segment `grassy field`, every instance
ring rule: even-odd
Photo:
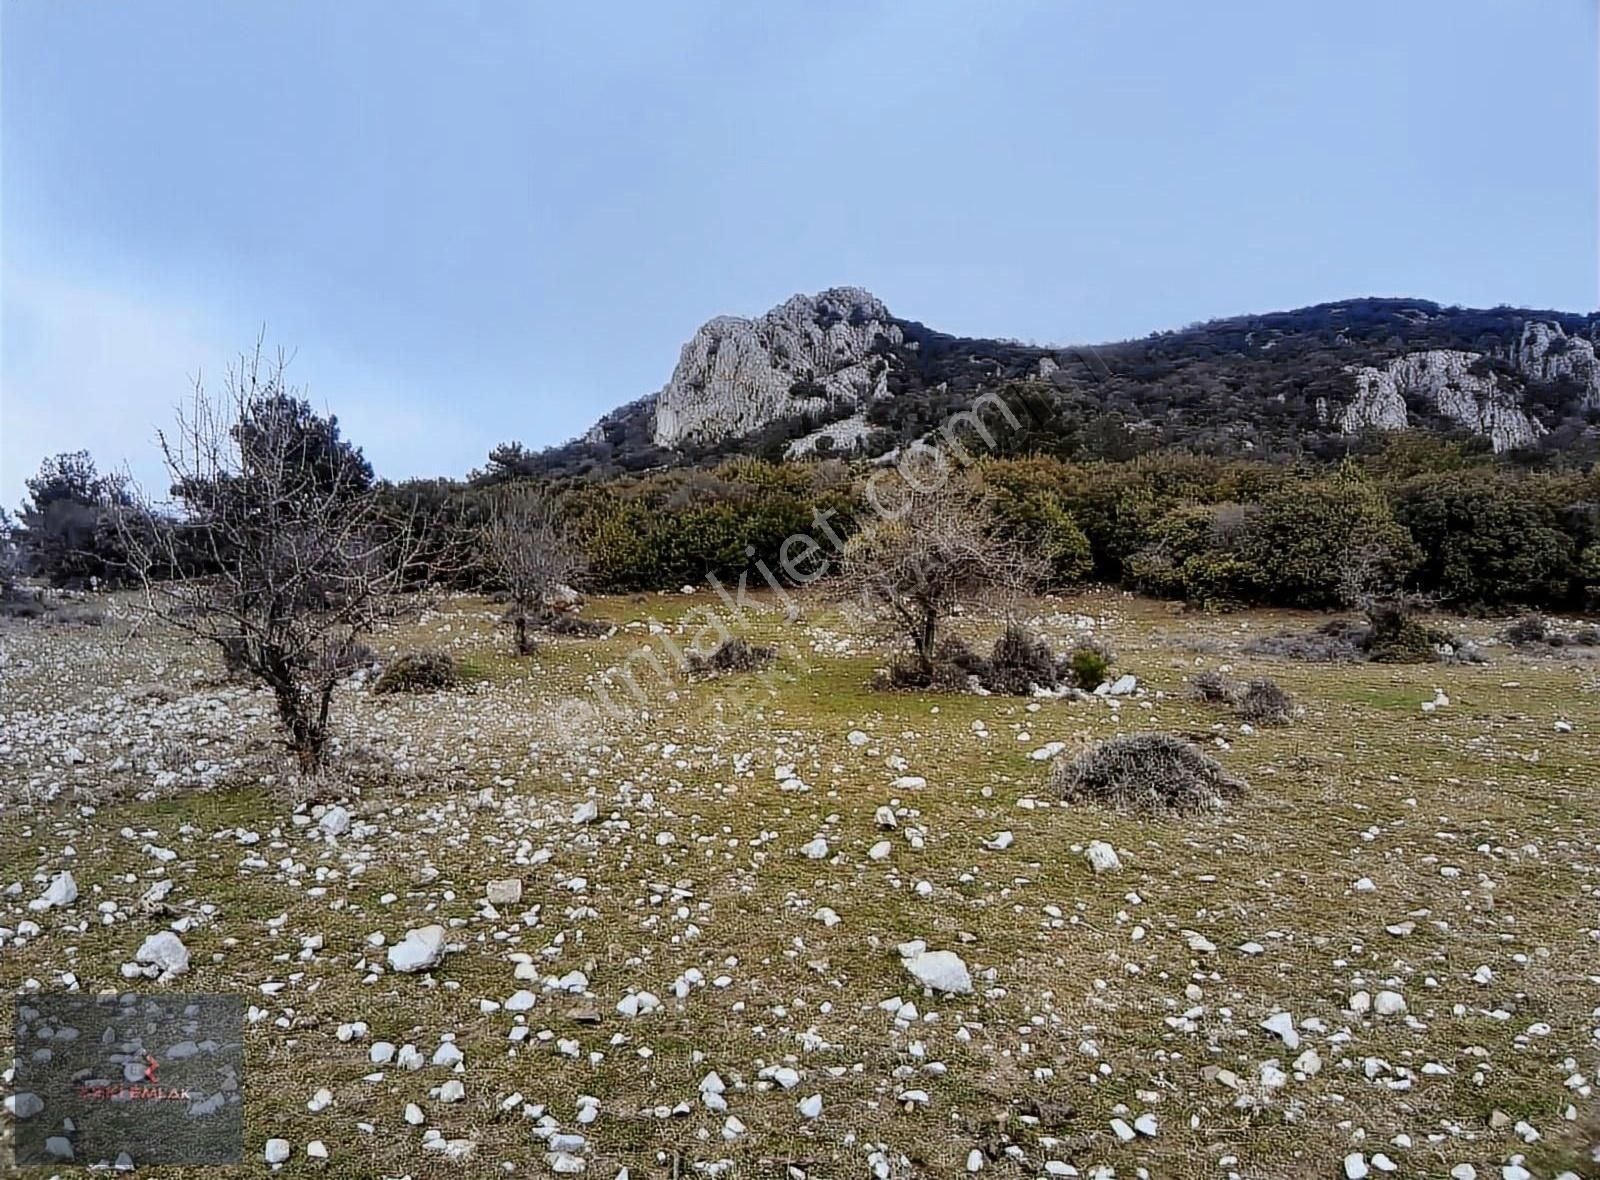
[[[586,613],[619,624],[610,638],[551,640],[536,657],[511,659],[486,602],[455,598],[378,638],[380,652],[445,646],[465,661],[468,684],[444,695],[394,698],[341,689],[335,716],[353,767],[331,787],[356,820],[343,837],[320,833],[316,808],[275,765],[267,699],[218,680],[211,654],[115,618],[100,628],[13,625],[0,632],[0,891],[0,980],[7,989],[112,989],[145,936],[181,919],[193,966],[174,988],[239,992],[260,1014],[247,1030],[246,1164],[261,1173],[269,1136],[290,1141],[286,1175],[551,1175],[550,1126],[585,1139],[569,1156],[600,1177],[945,1175],[1339,1177],[1353,1152],[1374,1175],[1445,1176],[1466,1163],[1487,1179],[1519,1158],[1532,1176],[1591,1175],[1600,998],[1600,662],[1583,652],[1489,648],[1486,666],[1307,665],[1246,654],[1250,637],[1316,626],[1318,616],[1258,612],[1210,617],[1111,593],[1034,603],[1039,628],[1056,644],[1089,632],[1109,642],[1142,691],[1119,702],[876,693],[867,682],[887,651],[818,597],[791,622],[770,602],[734,629],[782,648],[773,672],[702,680],[640,674],[645,700],[613,716],[595,693],[605,669],[691,636],[710,595],[595,600]],[[1156,818],[1055,802],[1035,750],[1151,728],[1191,735],[1251,790],[1216,813]],[[1220,667],[1275,678],[1300,705],[1292,724],[1245,733],[1229,712],[1185,696],[1189,676]],[[913,938],[962,955],[976,985],[972,995],[924,997],[895,950]],[[426,976],[368,970],[408,928],[444,922],[454,949]],[[465,1054],[461,1067],[373,1065],[370,1043],[415,1044],[429,1060],[448,1034]],[[26,906],[64,868],[82,891],[70,907],[34,914]],[[1119,849],[1123,869],[1095,875],[1082,854],[1091,839]],[[1403,995],[1403,1015],[1350,1010],[1361,991]],[[521,903],[485,909],[488,880],[520,878]],[[160,913],[142,911],[139,898],[162,877],[175,883]],[[627,1018],[616,1005],[643,990],[661,998],[656,1011]],[[587,996],[544,989],[540,979],[585,974]],[[1261,1026],[1279,1011],[1293,1017],[1296,1048]],[[994,635],[999,621],[973,618],[959,628],[975,640]],[[521,1014],[497,1006],[524,987],[538,998]],[[1147,1116],[1143,1133],[1124,1143],[1111,1124]],[[1498,623],[1456,621],[1466,635],[1493,637]],[[726,1109],[700,1092],[714,1070]],[[359,1020],[368,1036],[341,1042],[338,1028]],[[820,835],[829,851],[819,860],[799,850]],[[333,1102],[314,1114],[306,1104],[325,1086]]]

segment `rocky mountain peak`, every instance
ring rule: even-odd
[[[874,397],[887,396],[887,349],[903,342],[902,330],[881,300],[861,288],[838,287],[813,295],[798,294],[756,319],[722,315],[706,322],[683,348],[670,380],[656,397],[653,442],[666,448],[747,435],[776,420],[803,415],[832,415],[859,407]]]

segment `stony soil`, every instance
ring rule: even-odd
[[[1600,667],[1584,650],[1520,651],[1486,643],[1487,666],[1312,666],[1244,654],[1247,639],[1319,619],[1267,613],[1204,617],[1109,593],[1037,603],[1038,625],[1057,644],[1086,631],[1109,641],[1139,688],[1126,698],[1046,699],[873,693],[866,684],[887,653],[819,596],[791,622],[771,603],[733,628],[781,651],[771,672],[662,681],[635,660],[647,705],[612,717],[595,693],[603,672],[639,650],[689,642],[710,595],[597,600],[587,612],[619,624],[608,639],[553,639],[534,658],[509,658],[490,603],[453,599],[377,638],[380,654],[442,646],[463,660],[467,684],[442,695],[381,698],[354,682],[336,700],[342,772],[310,791],[284,772],[265,695],[224,681],[213,655],[132,621],[123,603],[102,628],[12,623],[0,629],[0,976],[4,989],[238,991],[249,1007],[245,1160],[253,1173],[376,1175],[818,1176],[1498,1177],[1592,1175],[1600,1001]],[[1148,728],[1191,735],[1251,790],[1224,810],[1162,818],[1059,803],[1045,789],[1051,751]],[[1290,724],[1255,730],[1183,690],[1200,669],[1275,678],[1298,702]],[[181,938],[190,965],[165,981],[123,974],[149,936],[166,929]],[[430,970],[391,970],[390,949],[427,926],[442,926],[441,958]],[[64,906],[32,906],[64,871],[79,892]],[[1086,851],[1098,840],[1121,866],[1096,872]],[[974,639],[999,630],[991,618],[964,625]],[[1488,641],[1498,623],[1458,624]]]

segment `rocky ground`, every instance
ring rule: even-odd
[[[555,639],[532,659],[508,658],[490,604],[454,599],[378,637],[380,655],[427,646],[451,649],[468,669],[466,686],[437,696],[381,697],[353,682],[335,704],[344,772],[310,795],[282,771],[265,696],[222,680],[214,656],[113,611],[102,628],[11,623],[0,629],[0,973],[6,991],[133,988],[241,992],[247,1006],[246,1160],[251,1171],[352,1176],[535,1174],[689,1176],[1500,1177],[1593,1175],[1594,1075],[1600,1064],[1600,664],[1579,649],[1527,652],[1487,643],[1485,666],[1314,666],[1247,655],[1249,638],[1319,620],[1261,613],[1206,618],[1110,594],[1038,603],[1038,624],[1056,642],[1088,631],[1109,641],[1139,686],[1126,697],[1057,700],[872,693],[865,684],[885,653],[819,597],[790,622],[779,609],[751,613],[736,629],[783,649],[772,673],[662,682],[642,671],[645,706],[614,717],[596,693],[604,672],[640,649],[686,642],[709,595],[600,600],[588,612],[619,625],[608,639]],[[1177,819],[1059,804],[1046,789],[1049,756],[1062,745],[1146,728],[1191,734],[1252,789],[1225,810]],[[1255,730],[1182,691],[1198,669],[1275,677],[1300,704],[1291,725]],[[1463,630],[1488,641],[1497,625],[1466,621]]]

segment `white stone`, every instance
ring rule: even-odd
[[[1343,1158],[1343,1171],[1348,1180],[1363,1180],[1369,1173],[1367,1164],[1363,1156],[1359,1153],[1350,1153]]]
[[[28,908],[36,913],[52,908],[65,908],[78,898],[78,889],[71,871],[63,871],[54,876],[42,895],[28,903]]]
[[[391,969],[404,973],[414,973],[424,971],[436,966],[444,954],[446,933],[443,926],[434,924],[420,928],[408,930],[403,940],[389,948],[387,956]]]
[[[520,901],[522,893],[522,882],[520,878],[490,879],[486,885],[486,898],[489,903],[495,905],[513,905]]]
[[[267,1163],[273,1165],[282,1164],[289,1159],[292,1149],[290,1142],[286,1139],[273,1137],[267,1140],[264,1150],[264,1158]]]
[[[1288,1049],[1293,1050],[1299,1047],[1300,1040],[1299,1034],[1295,1027],[1293,1018],[1288,1012],[1278,1012],[1261,1022],[1261,1027],[1280,1038]]]
[[[1096,840],[1090,842],[1085,851],[1085,857],[1095,874],[1120,870],[1122,866],[1116,851],[1110,844],[1103,841]]]
[[[189,952],[177,935],[170,931],[159,931],[146,938],[135,953],[135,962],[158,968],[160,980],[165,980],[187,973],[190,963]]]
[[[28,1091],[5,1097],[4,1104],[5,1111],[16,1119],[21,1120],[32,1118],[44,1109],[44,1102],[35,1094]]]
[[[347,809],[339,805],[334,805],[323,812],[318,821],[318,827],[329,836],[337,837],[345,834],[349,831],[351,824],[351,815]]]
[[[972,992],[972,981],[967,966],[958,955],[950,951],[928,951],[924,950],[904,960],[904,964],[909,973],[924,987],[936,992],[951,994],[965,994]]]
[[[1314,1047],[1309,1047],[1296,1058],[1291,1065],[1293,1070],[1309,1077],[1316,1076],[1322,1068],[1322,1060]]]
[[[1407,1010],[1406,1001],[1400,993],[1390,990],[1378,991],[1373,1001],[1373,1009],[1379,1016],[1388,1016],[1401,1014]]]
[[[1345,370],[1355,376],[1356,394],[1337,419],[1338,429],[1352,435],[1370,427],[1382,430],[1405,430],[1409,424],[1407,396],[1426,399],[1439,414],[1490,440],[1496,453],[1534,443],[1547,429],[1522,407],[1518,390],[1502,384],[1498,373],[1477,371],[1485,354],[1465,350],[1427,349],[1396,357],[1380,367],[1350,366]]]
[[[800,1114],[808,1120],[813,1120],[819,1117],[822,1111],[822,1099],[820,1094],[813,1094],[801,1100],[797,1107]]]
[[[1217,948],[1215,944],[1197,931],[1189,930],[1183,932],[1188,946],[1191,951],[1202,954],[1214,953]]]

